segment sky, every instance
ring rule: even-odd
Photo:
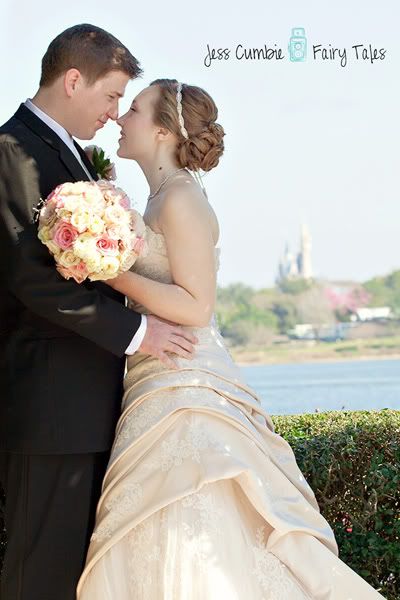
[[[120,105],[120,114],[125,113],[132,99],[155,78],[166,77],[201,86],[210,93],[219,108],[219,121],[226,131],[225,150],[218,167],[205,175],[203,181],[220,222],[221,267],[219,274],[219,285],[241,282],[257,288],[272,287],[286,242],[294,252],[298,250],[301,224],[306,222],[311,232],[314,276],[332,280],[364,280],[400,268],[399,229],[400,220],[399,177],[400,37],[400,12],[398,0],[377,3],[370,0],[319,0],[275,2],[268,0],[255,0],[251,3],[204,0],[197,4],[173,0],[164,3],[91,0],[56,3],[45,0],[0,0],[3,27],[0,45],[2,80],[0,122],[5,122],[25,99],[37,92],[42,57],[53,37],[71,25],[86,22],[105,28],[121,40],[139,60],[145,75],[129,84]],[[135,208],[143,212],[149,191],[146,180],[136,163],[116,157],[119,127],[111,121],[90,143],[100,144],[116,163],[119,184],[130,194]],[[308,54],[303,62],[290,62],[288,45],[293,27],[304,27]],[[242,58],[243,49],[262,48],[266,45],[275,57],[257,60]],[[206,61],[208,49],[223,50],[221,59]],[[283,59],[276,58],[280,48]]]

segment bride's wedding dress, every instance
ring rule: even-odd
[[[313,492],[298,467],[291,446],[274,429],[270,416],[262,409],[259,398],[244,382],[228,351],[213,319],[209,327],[192,329],[199,340],[194,360],[178,359],[179,371],[167,370],[157,359],[138,353],[129,357],[121,415],[105,479],[85,568],[78,585],[78,600],[376,600],[383,597],[338,558],[338,550],[332,529],[321,514]],[[134,270],[155,280],[172,283],[164,237],[148,228],[150,253],[135,264]],[[132,305],[135,309],[145,313],[144,307]]]

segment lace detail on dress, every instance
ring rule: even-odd
[[[142,465],[149,470],[160,469],[164,472],[169,472],[172,468],[181,466],[185,460],[189,459],[196,463],[200,464],[201,460],[201,452],[209,449],[213,449],[224,454],[225,450],[224,445],[218,440],[211,436],[204,426],[197,423],[196,415],[190,415],[192,416],[184,421],[188,431],[183,439],[176,434],[173,434],[166,440],[161,443],[161,447],[160,456],[158,461],[147,461]]]
[[[129,570],[129,584],[133,599],[140,591],[140,598],[144,600],[153,600],[151,596],[154,584],[153,580],[151,564],[157,563],[161,555],[161,549],[160,545],[151,545],[154,535],[154,527],[152,518],[148,518],[132,530],[127,537],[129,552],[128,560]],[[151,547],[150,552],[143,549]]]
[[[209,408],[219,412],[229,413],[231,417],[243,422],[249,411],[244,405],[233,405],[225,396],[222,389],[220,394],[214,389],[193,386],[193,380],[197,380],[201,373],[197,375],[195,370],[193,373],[177,372],[176,377],[176,386],[165,389],[137,401],[133,397],[134,389],[126,398],[127,406],[123,405],[125,412],[118,427],[110,459],[110,464],[114,463],[125,451],[143,435],[165,417],[178,410],[192,410]]]
[[[259,527],[256,531],[257,544],[253,548],[255,566],[253,573],[257,578],[266,594],[262,600],[307,600],[308,596],[304,593],[285,564],[280,561],[277,557],[266,549],[264,538],[265,527]]]
[[[199,511],[199,518],[194,521],[191,521],[190,524],[184,522],[184,528],[187,534],[191,537],[197,533],[201,533],[201,527],[210,526],[214,532],[221,533],[220,520],[223,516],[223,510],[216,507],[212,493],[205,494],[203,491],[193,493],[181,499],[180,501],[183,508],[192,508]],[[201,489],[205,491],[207,490],[207,484]]]
[[[209,565],[208,561],[210,554],[209,533],[223,535],[221,524],[224,514],[222,509],[216,506],[212,493],[204,493],[207,489],[207,485],[202,488],[202,491],[191,494],[179,501],[183,509],[191,509],[189,513],[189,521],[182,520],[182,528],[185,533],[183,540],[184,551],[189,553],[197,567],[201,570],[207,569]],[[198,519],[193,514],[193,510],[198,511]]]
[[[159,470],[167,472],[174,468],[181,466],[185,460],[192,460],[200,465],[203,452],[211,449],[223,453],[227,453],[224,445],[212,436],[203,425],[199,424],[196,415],[192,415],[184,420],[185,436],[181,437],[175,433],[170,434],[160,445],[160,451],[156,459],[144,461],[141,468],[151,471]],[[139,483],[133,482],[122,485],[120,491],[104,504],[105,508],[108,512],[103,518],[92,535],[91,540],[100,541],[110,538],[127,516],[134,513],[142,499],[143,494],[142,487]],[[142,411],[144,422],[140,423],[140,419],[136,424],[136,412],[131,415],[131,419],[121,439],[124,441],[131,438],[133,430],[140,431],[140,427],[147,421],[146,411]],[[154,409],[152,415],[154,418]]]
[[[118,451],[128,442],[133,442],[148,426],[152,422],[165,411],[167,407],[169,411],[176,405],[176,401],[170,391],[158,393],[156,397],[145,399],[141,406],[126,416],[114,443],[113,452]]]
[[[168,471],[172,468],[181,465],[185,459],[190,458],[193,462],[201,463],[201,451],[211,448],[223,451],[223,446],[208,433],[204,427],[199,425],[191,420],[185,420],[188,427],[187,435],[183,439],[176,436],[162,443],[161,448],[161,464],[160,466],[162,471]]]
[[[147,225],[146,226],[147,237],[152,249],[153,250],[167,257],[167,251],[165,239],[164,234],[156,232]]]
[[[118,526],[124,519],[128,515],[132,512],[132,509],[136,507],[141,502],[143,493],[141,484],[132,482],[123,485],[120,493],[119,493],[109,501],[105,503],[105,508],[109,511],[100,524],[95,530],[91,537],[91,541],[100,541],[111,538]]]
[[[210,548],[209,533],[223,535],[221,524],[224,514],[222,508],[216,506],[212,492],[208,493],[207,483],[200,491],[188,495],[178,500],[173,504],[162,509],[156,514],[149,517],[130,532],[127,537],[129,552],[129,580],[132,597],[139,595],[142,600],[155,600],[153,596],[155,583],[153,575],[157,576],[157,563],[160,558],[166,555],[172,532],[179,530],[181,534],[179,541],[179,551],[192,561],[194,566],[200,571],[208,569],[210,554],[214,550]],[[182,567],[178,564],[174,564],[172,568],[177,571]],[[176,583],[180,584],[178,576]]]

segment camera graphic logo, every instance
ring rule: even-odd
[[[305,29],[300,27],[292,28],[291,36],[289,40],[288,47],[290,60],[293,62],[301,62],[305,61],[307,53],[307,40],[305,36]]]

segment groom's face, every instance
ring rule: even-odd
[[[81,76],[77,85],[75,85],[71,98],[72,118],[72,123],[70,127],[70,133],[77,138],[88,140],[93,138],[98,130],[104,127],[109,119],[115,120],[118,118],[119,100],[124,95],[126,86],[130,78],[128,75],[121,71],[112,71],[91,85],[88,85],[84,77]]]

